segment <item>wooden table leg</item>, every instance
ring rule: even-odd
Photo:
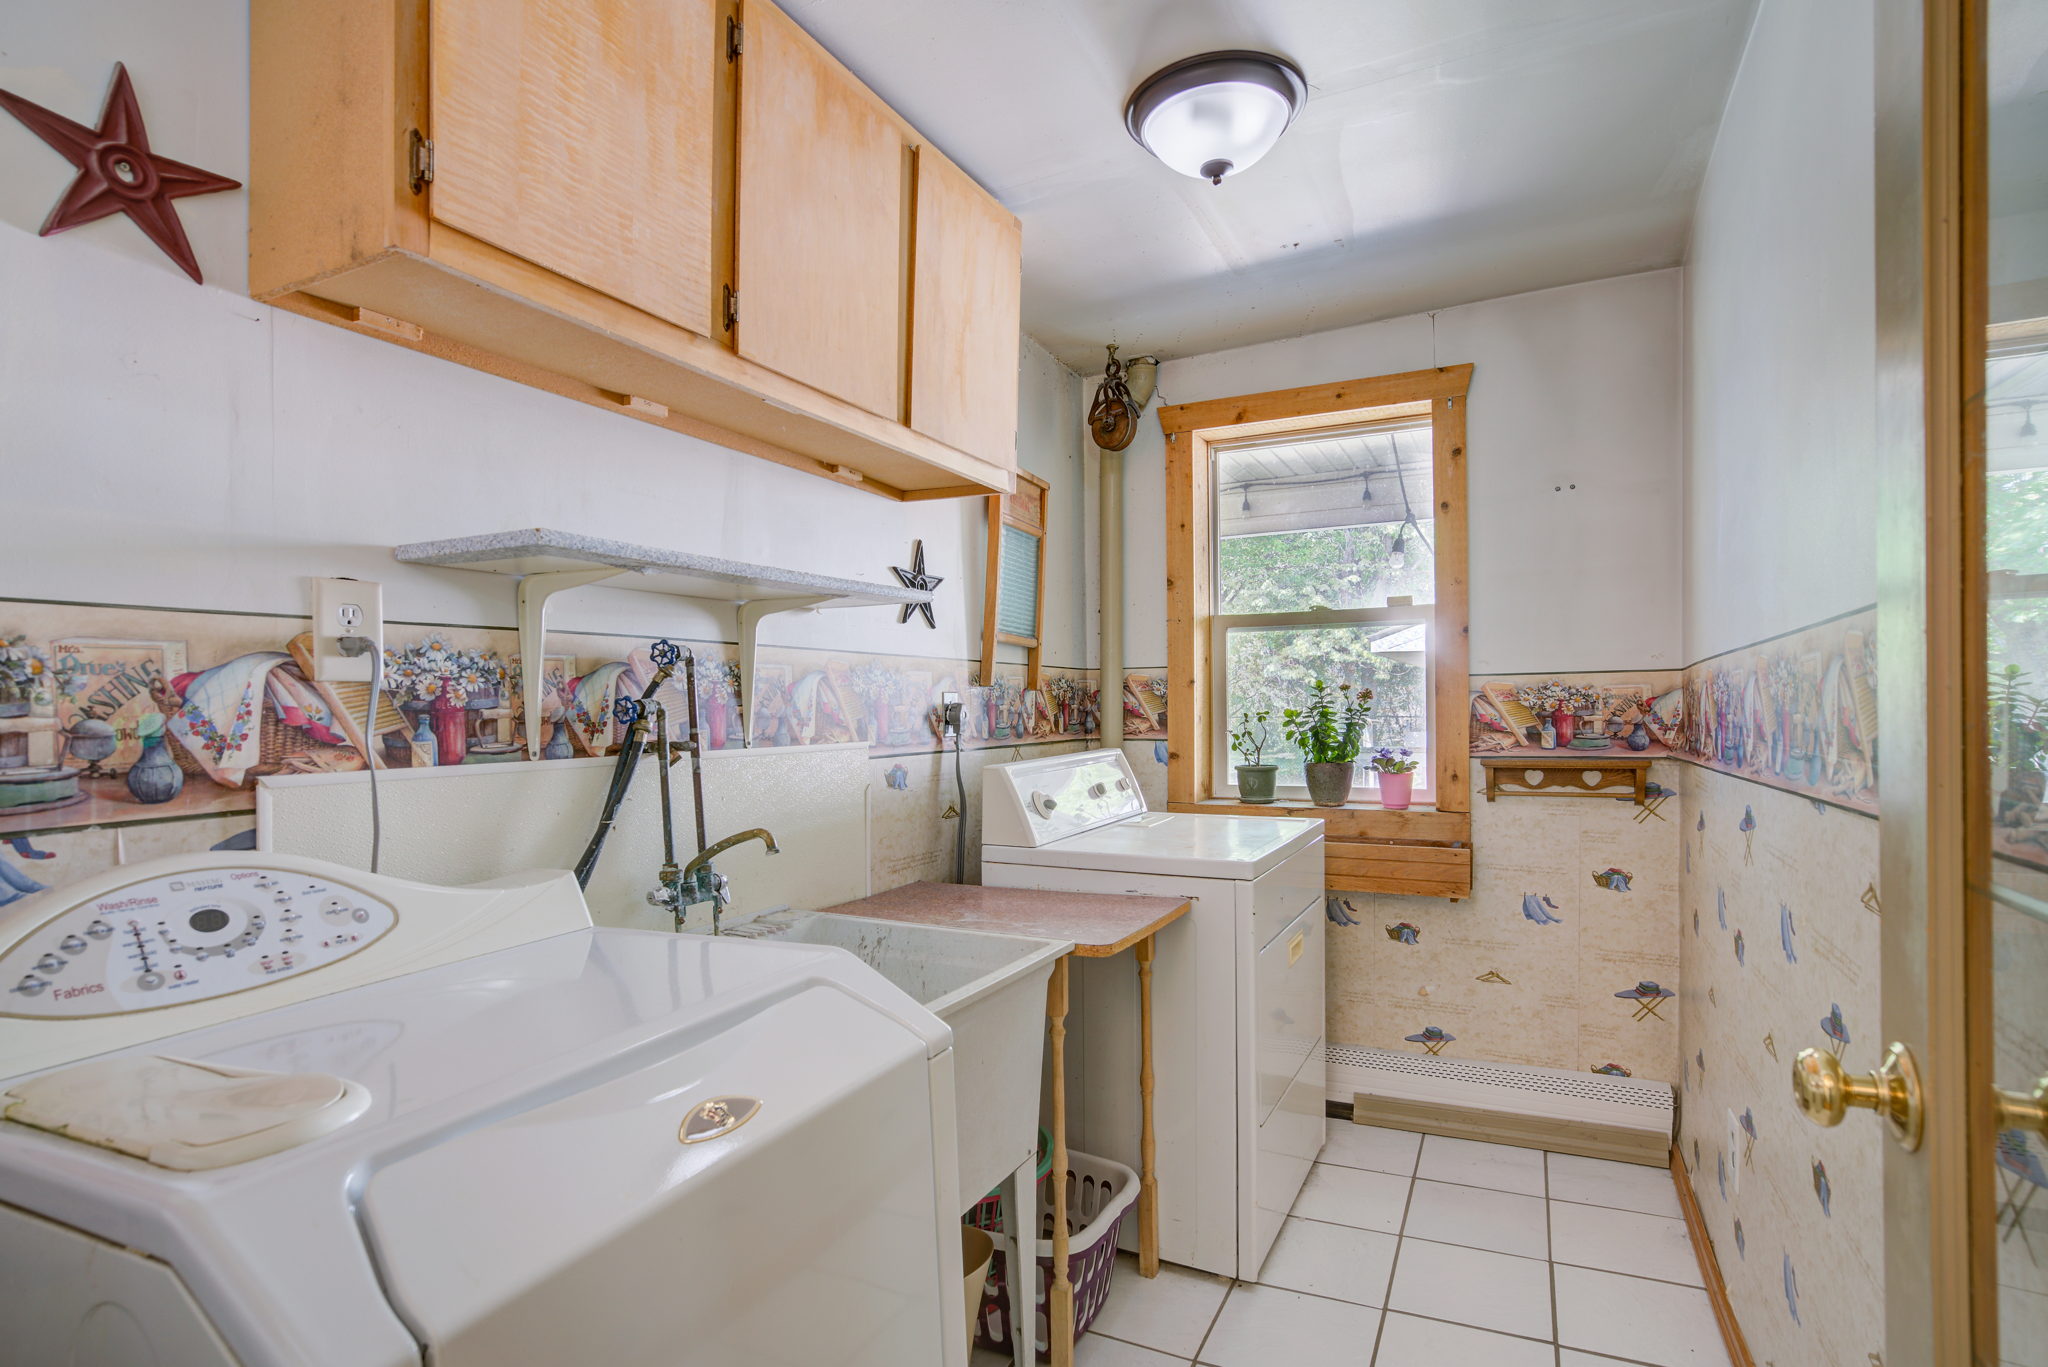
[[[1065,1020],[1069,1007],[1069,958],[1064,956],[1056,961],[1048,984],[1047,1013],[1050,1024],[1051,1123],[1052,1161],[1048,1178],[1052,1185],[1052,1271],[1048,1286],[1048,1336],[1051,1367],[1072,1367],[1075,1335],[1074,1288],[1070,1278],[1067,1179],[1069,1162],[1066,1135],[1066,1087],[1064,1065]]]
[[[1141,1058],[1139,1082],[1141,1105],[1141,1179],[1138,1203],[1139,1229],[1138,1271],[1142,1277],[1155,1278],[1160,1270],[1154,1115],[1154,1089],[1152,986],[1156,936],[1147,936],[1135,945],[1139,987]]]

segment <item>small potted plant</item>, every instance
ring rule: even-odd
[[[1311,686],[1307,703],[1302,709],[1283,709],[1281,725],[1285,738],[1298,749],[1304,761],[1306,780],[1312,802],[1317,806],[1334,807],[1345,805],[1352,787],[1355,764],[1365,741],[1365,725],[1371,709],[1373,690],[1342,683],[1334,690],[1319,678]]]
[[[1417,764],[1408,748],[1379,747],[1374,753],[1371,762],[1378,775],[1378,784],[1382,808],[1404,811],[1409,806],[1412,794],[1413,774]]]
[[[1268,726],[1270,711],[1242,712],[1238,724],[1230,732],[1231,749],[1247,761],[1236,766],[1237,784],[1241,800],[1247,803],[1268,803],[1274,801],[1278,766],[1263,762],[1263,749],[1271,741]]]

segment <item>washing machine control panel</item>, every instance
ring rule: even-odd
[[[1100,750],[1065,754],[989,767],[984,773],[984,840],[990,844],[1035,846],[1146,813],[1148,807],[1122,751]]]
[[[59,911],[0,951],[0,1015],[46,1018],[106,1016],[228,995],[277,979],[309,973],[357,953],[393,928],[398,918],[391,904],[338,881],[260,867],[226,867],[142,880]]]

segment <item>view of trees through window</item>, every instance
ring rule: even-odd
[[[1428,685],[1426,612],[1406,617],[1390,598],[1424,606],[1435,601],[1435,571],[1430,432],[1425,424],[1313,437],[1282,445],[1222,450],[1217,454],[1215,612],[1222,617],[1355,609],[1386,609],[1388,620],[1326,624],[1224,625],[1225,704],[1232,725],[1246,712],[1269,711],[1272,742],[1264,758],[1280,766],[1279,783],[1296,786],[1304,781],[1301,758],[1279,735],[1282,709],[1301,706],[1314,679],[1372,689],[1376,695],[1357,786],[1371,788],[1370,746],[1389,745],[1414,750],[1427,781]],[[1222,774],[1244,758],[1231,754],[1218,764]]]

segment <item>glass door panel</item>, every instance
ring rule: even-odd
[[[2048,9],[2033,0],[1993,0],[1988,9],[1988,251],[1985,263],[1986,372],[1982,412],[1985,471],[1982,565],[1986,606],[1986,740],[1990,794],[1988,840],[1990,943],[1994,1031],[1989,1045],[1995,1085],[2009,1098],[2029,1097],[2048,1072],[2048,436],[2048,188]],[[2048,1143],[2023,1111],[2008,1103],[1997,1124],[1992,1164],[2000,1353],[2002,1363],[2048,1364]]]

